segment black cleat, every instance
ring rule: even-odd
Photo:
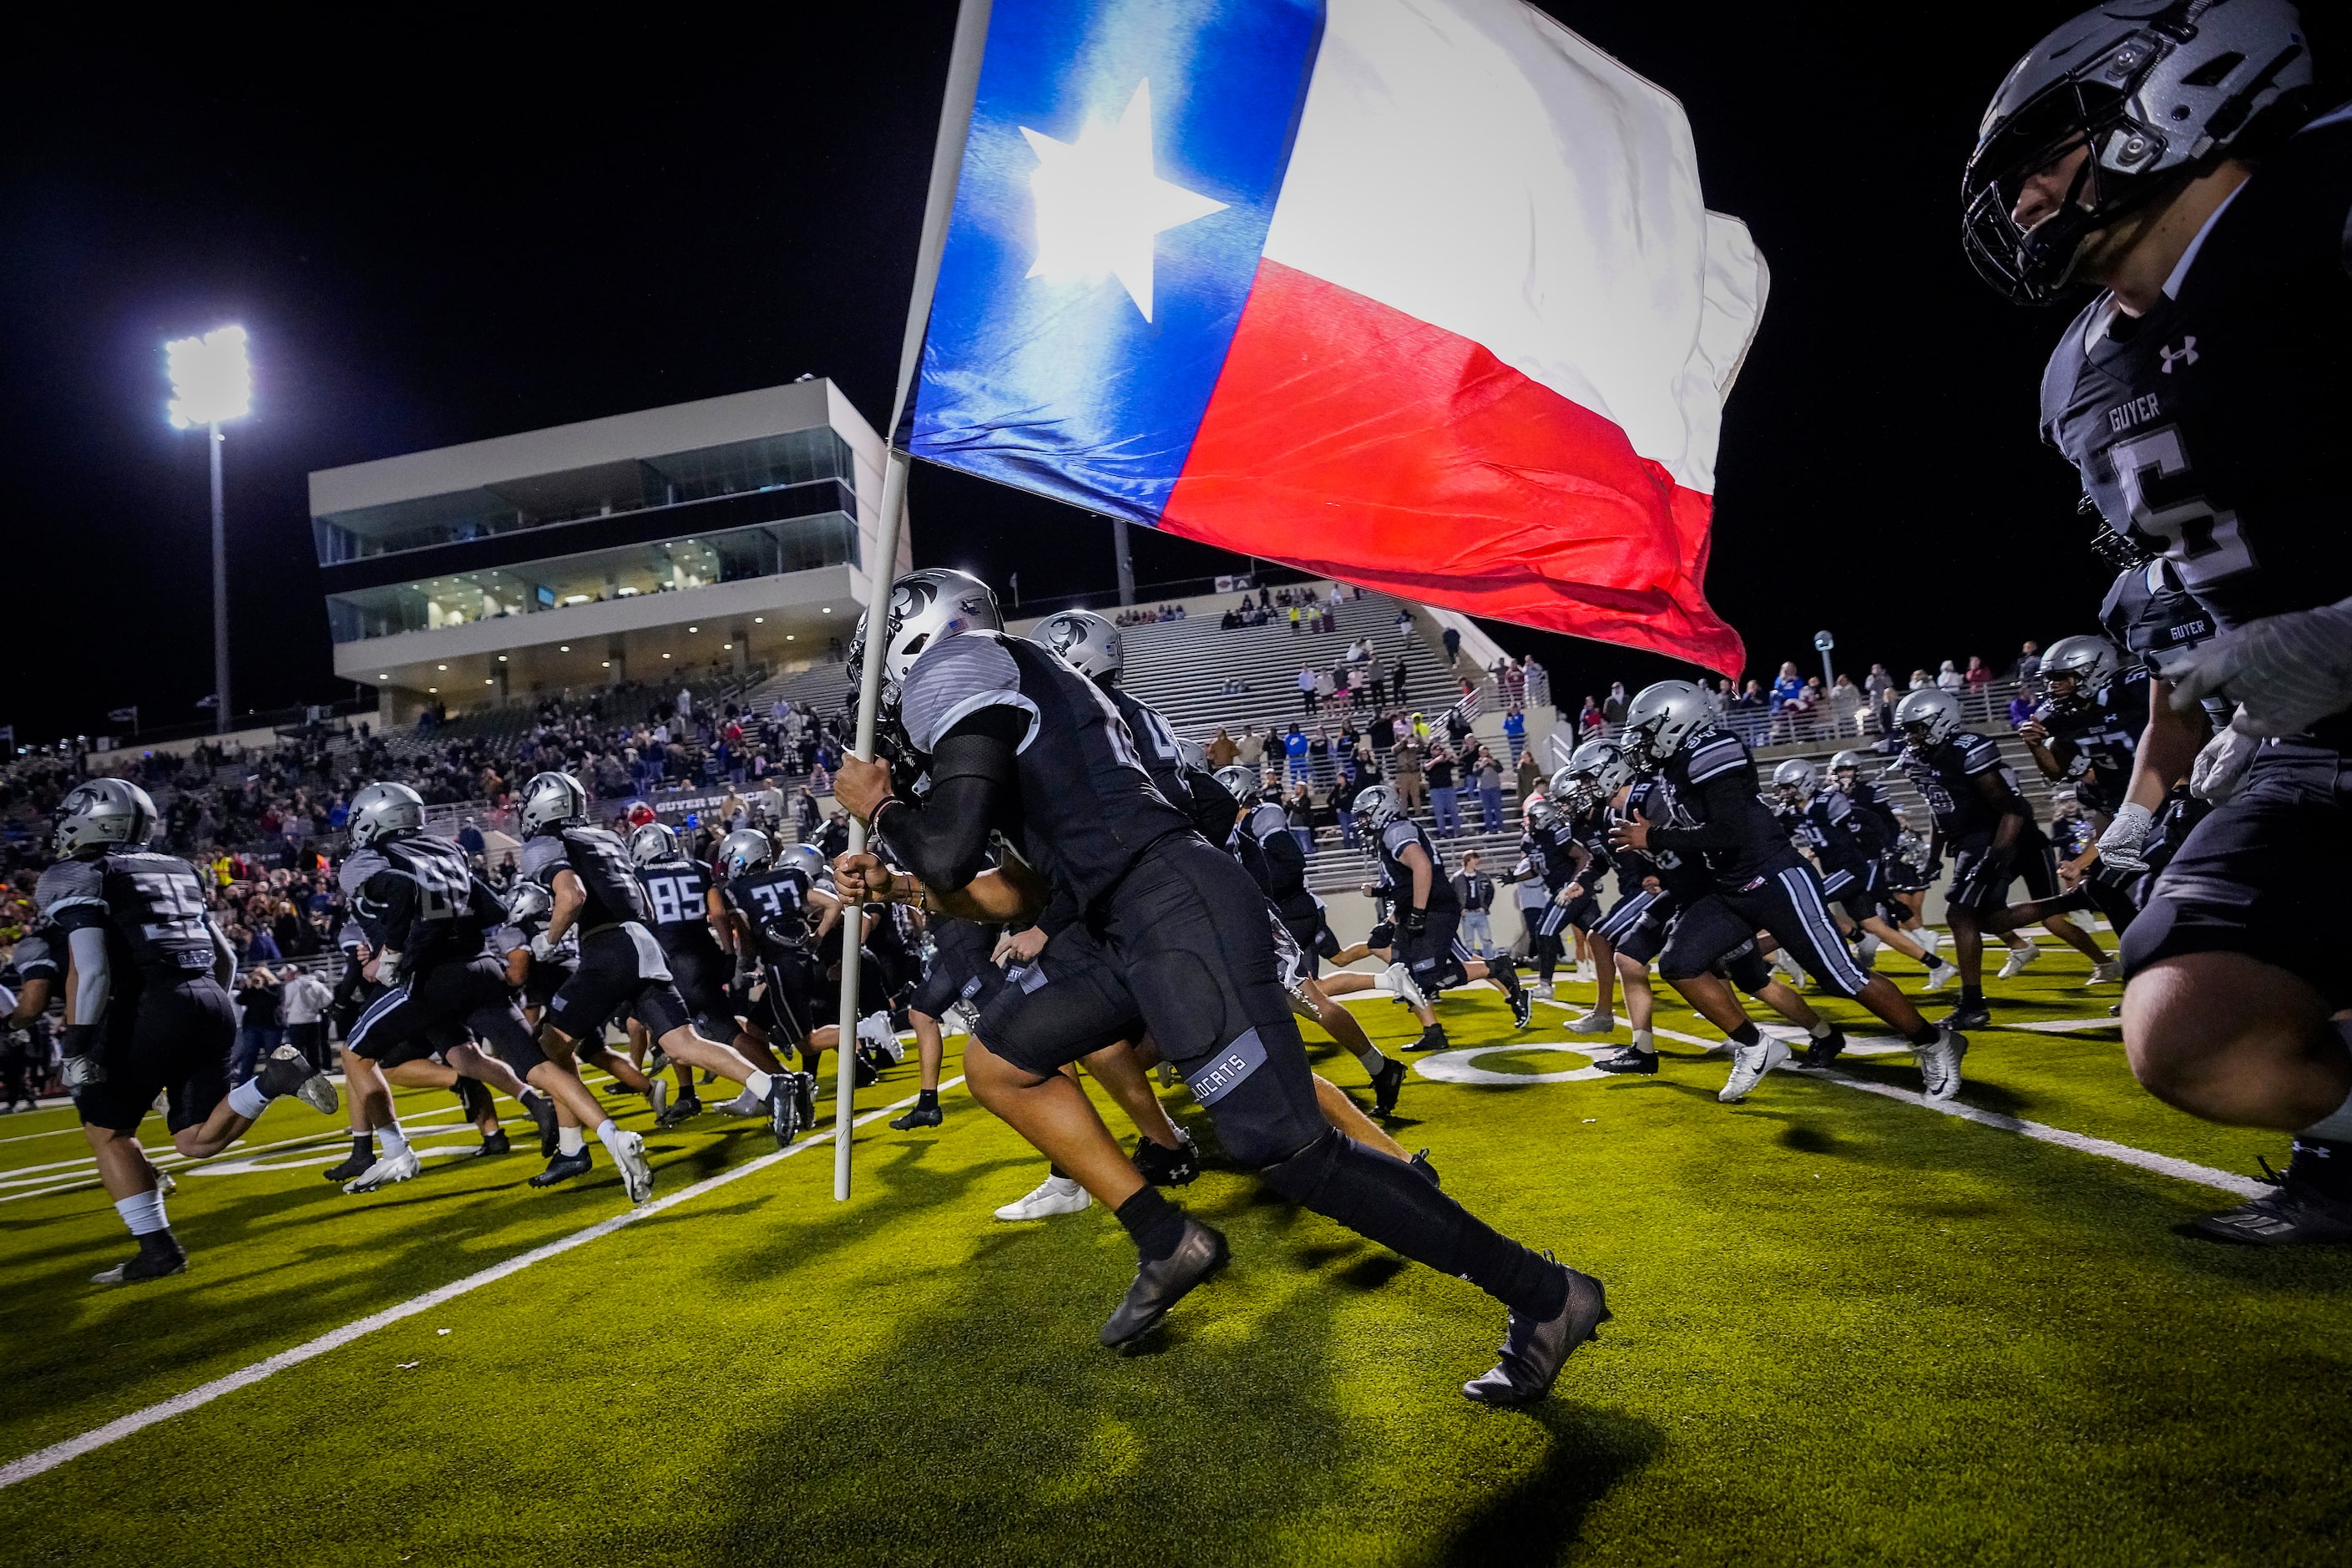
[[[802,1129],[800,1098],[793,1075],[778,1074],[772,1076],[771,1089],[766,1096],[771,1130],[779,1149],[789,1147]]]
[[[355,1179],[376,1163],[372,1148],[362,1147],[350,1155],[343,1161],[324,1170],[322,1173],[327,1180],[340,1184]]]
[[[888,1124],[893,1130],[905,1131],[939,1127],[943,1123],[943,1114],[934,1095],[921,1095],[915,1105],[899,1117],[892,1119]]]
[[[702,1113],[704,1107],[698,1096],[689,1092],[684,1098],[671,1103],[657,1116],[656,1126],[663,1129],[674,1127]]]
[[[1441,1186],[1439,1175],[1427,1158],[1429,1151],[1425,1147],[1410,1157],[1408,1163],[1415,1172],[1427,1179],[1433,1186]]]
[[[1987,1029],[1993,1026],[1988,1004],[1982,1001],[1963,1003],[1939,1022],[1948,1029],[1957,1030]]]
[[[1522,1029],[1529,1028],[1532,1019],[1532,997],[1524,986],[1513,985],[1508,994],[1508,999],[1517,1027]]]
[[[863,1049],[853,1052],[853,1083],[855,1089],[864,1089],[879,1080],[880,1073]]]
[[[1848,1042],[1841,1028],[1834,1026],[1829,1035],[1812,1042],[1792,1065],[1804,1068],[1820,1069],[1831,1067],[1846,1047]]]
[[[1659,1070],[1660,1059],[1656,1052],[1643,1052],[1629,1045],[1606,1057],[1596,1058],[1592,1065],[1604,1073],[1622,1075],[1655,1075]]]
[[[817,1121],[816,1106],[819,1080],[814,1072],[804,1071],[787,1075],[796,1082],[801,1124],[803,1128],[813,1129]]]
[[[138,1252],[123,1262],[92,1276],[92,1283],[108,1284],[131,1283],[158,1279],[184,1272],[187,1266],[187,1256],[169,1228],[137,1237]]]
[[[1563,1267],[1568,1282],[1567,1299],[1559,1313],[1547,1321],[1532,1321],[1515,1311],[1510,1314],[1507,1341],[1496,1366],[1462,1387],[1465,1397],[1496,1406],[1530,1404],[1547,1395],[1568,1355],[1596,1333],[1598,1325],[1611,1318],[1601,1281]]]
[[[2352,1200],[2325,1193],[2309,1178],[2309,1167],[2344,1146],[2336,1144],[2310,1145],[2299,1141],[2285,1173],[2278,1178],[2275,1189],[2231,1210],[2202,1216],[2192,1224],[2195,1233],[2211,1239],[2243,1245],[2270,1247],[2336,1244],[2352,1241]]]
[[[1450,1043],[1441,1024],[1433,1023],[1425,1027],[1419,1038],[1403,1048],[1416,1052],[1449,1049]]]
[[[1223,1233],[1186,1216],[1182,1239],[1168,1258],[1140,1261],[1135,1279],[1122,1302],[1100,1331],[1100,1343],[1111,1349],[1135,1344],[1157,1327],[1176,1302],[1227,1263],[1230,1254]]]
[[[564,1181],[588,1173],[593,1167],[593,1156],[584,1145],[578,1153],[568,1155],[559,1153],[552,1157],[545,1169],[529,1179],[529,1184],[534,1187],[549,1187]]]
[[[1180,1127],[1176,1131],[1180,1147],[1170,1150],[1149,1139],[1140,1140],[1132,1162],[1146,1181],[1154,1186],[1187,1185],[1200,1174],[1196,1147],[1189,1133]]]
[[[510,1152],[511,1147],[508,1135],[501,1128],[485,1135],[477,1155],[502,1155]]]
[[[1372,1076],[1371,1084],[1375,1093],[1375,1114],[1383,1118],[1392,1115],[1407,1076],[1406,1065],[1400,1059],[1389,1057],[1380,1070]]]
[[[323,1114],[332,1114],[340,1104],[334,1084],[297,1047],[289,1044],[278,1047],[262,1064],[255,1077],[262,1090],[272,1099],[299,1098]]]
[[[541,1157],[551,1159],[556,1156],[560,1148],[560,1124],[558,1115],[551,1097],[542,1091],[532,1090],[525,1094],[520,1102],[538,1126]]]

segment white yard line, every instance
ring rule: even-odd
[[[14,1168],[0,1176],[0,1189],[45,1181],[53,1184],[30,1191],[0,1194],[0,1203],[64,1193],[98,1185],[94,1158],[86,1157],[41,1166]],[[329,1145],[350,1142],[348,1128],[259,1144],[235,1143],[217,1155],[205,1157],[205,1161],[246,1158],[269,1151],[316,1143]],[[180,1153],[174,1147],[142,1147],[156,1169],[168,1172],[200,1163]],[[404,1130],[426,1127],[435,1131],[449,1130],[430,1125],[464,1113],[458,1109],[401,1119]]]
[[[791,1147],[755,1158],[641,1207],[633,1208],[388,1309],[356,1321],[189,1391],[0,1466],[0,1489],[17,1484],[86,1454],[318,1357],[390,1325],[419,1314],[814,1148],[828,1142],[835,1136],[831,1128]],[[855,1118],[857,1128],[916,1102],[912,1096]],[[939,1086],[943,1091],[964,1082],[961,1074]]]
[[[1806,1075],[1989,1127],[2130,1165],[2152,1173],[2215,1188],[2245,1199],[2258,1196],[2273,1190],[2265,1184],[2200,1164],[1954,1101],[1931,1100],[1918,1091],[1865,1080],[1833,1069]],[[1660,1037],[1710,1047],[1719,1042],[1660,1027],[1654,1031]]]

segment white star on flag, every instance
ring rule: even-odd
[[[1154,173],[1149,79],[1143,79],[1115,125],[1090,120],[1074,142],[1062,142],[1023,125],[1019,129],[1040,161],[1030,180],[1035,202],[1037,255],[1027,277],[1063,279],[1115,276],[1148,322],[1153,312],[1153,246],[1156,234],[1222,210],[1227,205],[1163,180]]]

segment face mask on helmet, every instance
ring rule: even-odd
[[[919,657],[936,640],[971,630],[1002,630],[1002,617],[992,589],[970,574],[948,569],[926,569],[904,574],[893,583],[885,619],[878,712],[897,721],[903,681]],[[866,616],[861,616],[852,641],[847,671],[852,703],[860,701],[866,650]]]

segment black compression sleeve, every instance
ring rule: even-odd
[[[1016,745],[1027,719],[1009,707],[992,706],[964,719],[939,741],[932,756],[932,789],[919,804],[898,798],[877,814],[875,826],[918,879],[937,891],[953,891],[967,885],[986,867],[989,834],[1016,784]]]
[[[1705,818],[1698,826],[1685,828],[1651,828],[1648,841],[1656,847],[1679,853],[1740,847],[1747,839],[1741,829],[1741,818],[1746,805],[1741,796],[1754,796],[1752,776],[1743,768],[1731,768],[1696,786],[1694,791]]]

